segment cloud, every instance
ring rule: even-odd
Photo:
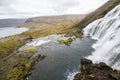
[[[0,3],[0,18],[4,18],[5,17],[7,18],[12,17],[10,18],[15,17],[31,17],[36,16],[51,15],[55,15],[70,14],[84,14],[89,12],[97,8],[107,1],[109,0],[1,0]]]

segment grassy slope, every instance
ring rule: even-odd
[[[31,30],[27,32],[22,34],[23,35],[30,35],[34,38],[42,37],[53,34],[63,33],[68,32],[71,27],[79,22],[83,19],[84,15],[65,15],[61,16],[55,16],[41,17],[32,18],[27,20],[26,23],[25,23],[19,27],[27,27],[32,28]]]

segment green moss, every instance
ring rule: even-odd
[[[37,48],[31,47],[27,48],[23,51],[26,53],[36,53],[37,50],[35,49]]]
[[[1,59],[11,54],[12,53],[14,53],[23,43],[22,41],[21,43],[17,41],[7,40],[9,41],[0,42],[0,59]]]
[[[26,75],[24,71],[24,67],[20,66],[19,67],[13,68],[10,72],[8,76],[9,80],[24,80],[22,78],[23,76],[21,75]]]
[[[30,62],[25,63],[25,67],[27,71],[30,71],[32,67],[33,66],[31,66],[33,62],[32,61],[28,61]]]
[[[23,56],[19,56],[19,58],[15,58],[17,62],[16,61],[16,65],[13,66],[10,70],[9,72],[8,70],[7,76],[8,80],[26,80],[26,79],[31,73],[30,72],[33,68],[37,60],[39,61],[40,58],[41,60],[41,56],[37,56],[31,59],[27,58],[30,56],[26,56],[22,55]],[[20,61],[21,61],[21,62],[20,63]]]
[[[73,40],[74,39],[70,38],[66,40],[58,40],[59,43],[69,45],[72,43]]]

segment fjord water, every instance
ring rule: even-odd
[[[92,53],[93,54],[87,57],[87,58],[92,60],[97,63],[100,62],[104,62],[111,66],[112,68],[120,70],[120,5],[119,5],[116,7],[107,14],[104,18],[100,19],[97,20],[87,26],[83,31],[84,31],[84,35],[89,36],[90,36],[94,39],[98,40],[93,46],[93,48],[96,50]]]
[[[6,27],[4,28],[0,28],[0,38],[2,38],[14,35],[19,34],[28,30],[30,29],[26,28],[22,28],[12,27]]]
[[[70,45],[70,46],[64,44],[60,44],[55,42],[50,42],[46,44],[38,46],[37,48],[38,52],[38,54],[45,55],[46,57],[45,59],[36,64],[35,68],[32,72],[32,74],[29,78],[29,80],[73,80],[74,75],[78,72],[80,71],[80,59],[85,57],[86,56],[91,55],[89,54],[93,51],[93,47],[92,49],[91,46],[95,41],[91,39],[87,38],[83,38],[82,40],[78,39],[75,39]]]

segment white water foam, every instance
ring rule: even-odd
[[[71,71],[68,69],[64,75],[67,77],[67,80],[73,80],[75,75],[78,73],[79,73],[79,71],[75,69],[74,69]]]
[[[69,38],[74,38],[74,36],[72,37],[64,37],[64,35],[59,35],[56,34],[48,36],[42,38],[34,39],[30,42],[26,44],[20,48],[19,47],[19,51],[23,51],[27,48],[31,47],[35,47],[43,45],[51,42],[55,42],[58,43],[58,40],[65,40]]]
[[[73,80],[75,75],[80,72],[69,72],[68,77],[67,75],[67,80]]]
[[[104,62],[109,65],[114,69],[116,69],[120,70],[120,5],[119,5],[112,10],[103,18],[97,20],[89,24],[83,31],[85,36],[92,36],[90,37],[97,40],[97,41],[92,47],[96,50],[92,53],[93,54],[87,57],[87,58],[92,60],[92,61],[96,63],[103,62]]]

